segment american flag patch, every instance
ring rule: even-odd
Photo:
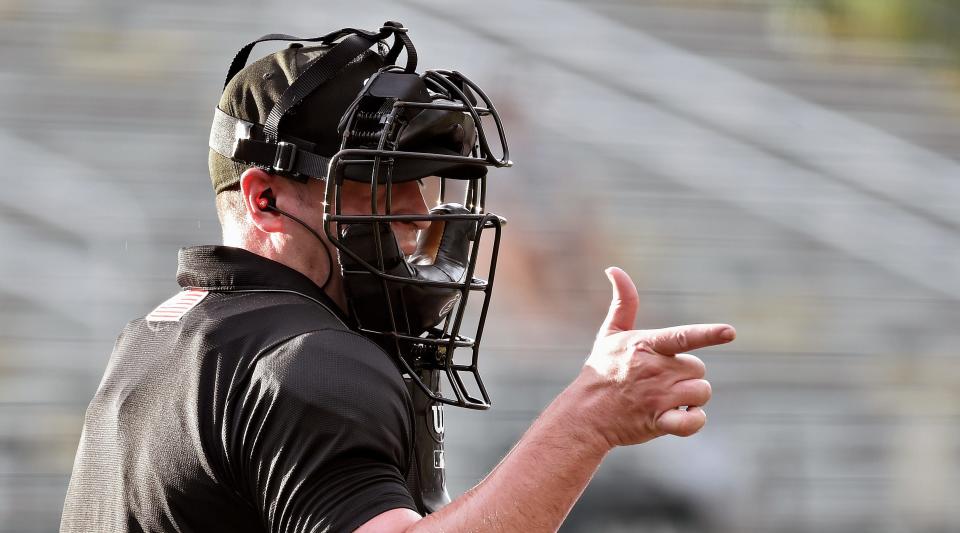
[[[177,294],[161,304],[145,317],[147,321],[178,321],[189,311],[204,299],[209,292],[205,290],[190,289]]]

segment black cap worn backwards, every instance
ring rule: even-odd
[[[480,114],[493,115],[503,144],[503,136],[496,113],[478,106],[470,87],[480,89],[456,71],[429,70],[416,74],[417,53],[402,23],[387,21],[378,32],[346,28],[321,37],[305,39],[272,33],[245,45],[233,59],[211,129],[209,161],[210,176],[216,193],[238,186],[241,174],[252,165],[303,182],[310,178],[326,179],[329,172],[337,172],[338,178],[356,181],[401,182],[429,176],[469,180],[485,176],[487,167],[508,165],[490,155],[479,121]],[[298,43],[243,66],[256,43],[278,40],[321,43],[305,47]],[[402,70],[395,63],[402,50],[406,52],[406,65]],[[383,40],[392,34],[395,43],[388,49]],[[480,91],[486,107],[493,107]],[[381,165],[381,157],[390,160],[387,166]]]
[[[313,91],[283,119],[283,135],[295,139],[299,145],[312,145],[312,151],[329,157],[339,150],[341,139],[337,129],[341,117],[363,86],[365,80],[384,66],[384,58],[376,52],[366,51],[338,71],[336,75]],[[333,49],[335,45],[304,46],[293,44],[287,48],[253,62],[238,72],[227,84],[217,108],[225,114],[257,125],[266,123],[268,115],[291,84],[316,61]],[[211,180],[216,194],[239,185],[240,175],[253,165],[232,160],[211,148],[208,163]],[[220,134],[215,126],[212,136]]]

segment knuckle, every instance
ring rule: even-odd
[[[669,403],[665,395],[661,393],[655,393],[651,392],[643,397],[640,401],[639,404],[640,411],[647,414],[655,414],[664,411],[668,409]]]
[[[711,385],[705,380],[696,380],[691,382],[684,396],[688,399],[691,405],[704,405],[709,401],[712,395]]]
[[[655,389],[663,388],[661,382],[657,380],[666,373],[663,363],[653,358],[636,358],[631,362],[632,374],[642,381],[655,380],[647,385]]]
[[[712,387],[709,381],[704,380],[700,380],[701,395],[704,401],[709,400],[712,396]]]
[[[685,434],[682,436],[691,436],[699,432],[703,427],[702,423],[696,422],[690,422],[685,429]]]
[[[702,360],[695,356],[687,353],[682,353],[675,356],[675,366],[678,373],[682,376],[691,379],[698,379],[703,378],[706,374],[706,367]]]
[[[681,437],[689,435],[692,427],[688,416],[672,416],[669,425],[669,433]]]
[[[706,372],[706,366],[704,362],[698,357],[693,355],[689,355],[689,359],[694,369],[696,374],[700,377],[704,376]]]
[[[688,334],[686,330],[681,329],[674,332],[674,339],[677,346],[680,352],[687,351],[690,345],[689,340]]]
[[[682,425],[683,435],[681,436],[690,436],[700,431],[705,426],[705,417],[701,415],[702,411],[698,411],[695,413],[692,412],[684,417],[684,421]]]
[[[654,415],[659,416],[667,412],[677,409],[679,405],[685,404],[683,401],[678,401],[679,397],[675,392],[666,389],[650,395],[644,406],[648,412]]]
[[[655,353],[654,347],[655,343],[652,338],[645,336],[635,340],[633,344],[634,353]]]

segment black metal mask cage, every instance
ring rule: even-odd
[[[358,329],[394,354],[405,372],[433,401],[473,409],[489,409],[490,399],[478,370],[479,347],[492,292],[502,228],[505,220],[486,211],[486,167],[510,167],[507,143],[499,115],[486,94],[468,78],[455,71],[429,70],[420,75],[401,72],[398,67],[386,67],[369,79],[341,121],[342,147],[331,159],[325,191],[324,229],[328,240],[339,249],[350,310]],[[393,184],[433,175],[440,177],[440,205],[428,214],[392,214]],[[427,241],[444,241],[431,257],[405,257],[399,252],[390,224],[430,221],[430,229],[419,232],[418,254]],[[371,198],[369,215],[343,213],[342,188],[344,180],[368,182]],[[468,301],[473,293],[480,293],[481,300],[474,337],[462,333]],[[481,251],[481,238],[485,230],[492,231],[487,279],[475,277]],[[423,379],[431,370],[445,374],[452,396],[430,387]],[[447,180],[465,181],[463,205],[444,203],[451,187]],[[500,154],[493,153],[484,125],[484,118],[494,123]],[[466,361],[455,357],[458,351],[470,354]],[[377,212],[382,199],[386,208]],[[429,134],[416,136],[424,130],[432,130]]]

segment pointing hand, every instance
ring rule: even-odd
[[[700,430],[707,421],[703,407],[711,397],[711,385],[704,379],[705,365],[700,359],[685,352],[732,341],[736,334],[734,328],[725,324],[696,324],[653,330],[633,330],[640,300],[637,290],[629,276],[619,268],[612,267],[605,270],[614,291],[609,311],[599,331],[592,351],[579,378],[587,388],[585,407],[593,412],[596,428],[611,446],[638,444],[666,434],[689,436]]]

